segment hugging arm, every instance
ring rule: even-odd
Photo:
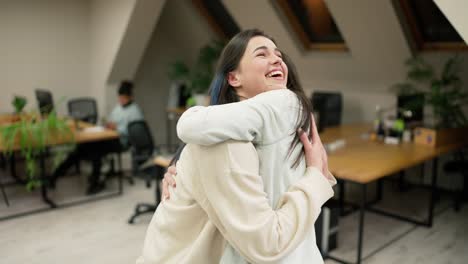
[[[240,102],[204,107],[200,106],[196,106],[189,109],[181,116],[177,124],[177,133],[179,137],[183,142],[204,145],[211,145],[225,141],[229,139],[244,141],[249,141],[258,142],[262,141],[262,131],[267,120],[274,120],[280,105],[283,104],[285,99],[283,95],[279,93],[265,92],[254,97]]]
[[[268,203],[267,196],[264,191],[262,178],[258,174],[258,157],[252,144],[239,142],[222,144],[211,147],[213,152],[209,154],[202,152],[197,154],[199,164],[201,188],[203,198],[199,201],[211,220],[229,243],[244,257],[250,262],[257,263],[268,263],[277,261],[285,256],[299,245],[311,229],[320,212],[322,204],[333,195],[333,191],[329,183],[317,168],[308,167],[303,177],[291,186],[282,196],[275,211]]]

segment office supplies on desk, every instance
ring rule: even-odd
[[[82,129],[82,132],[89,133],[93,133],[105,131],[105,128],[101,126],[89,126],[91,127],[86,127]]]

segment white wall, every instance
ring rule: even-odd
[[[118,83],[109,83],[108,78],[114,61],[117,54],[120,43],[124,36],[125,31],[135,4],[136,0],[91,0],[90,24],[89,27],[91,43],[90,44],[90,56],[91,60],[89,69],[90,73],[89,85],[91,88],[91,95],[96,98],[98,102],[99,112],[101,116],[106,115],[108,111],[107,105],[111,105],[116,101],[108,102],[111,97],[107,94],[107,90],[115,90]],[[113,97],[116,97],[114,92]]]
[[[167,74],[169,65],[179,59],[185,61],[190,65],[195,59],[198,53],[199,48],[215,37],[211,29],[193,6],[190,1],[167,1],[163,9],[157,25],[142,60],[135,77],[135,98],[142,108],[153,133],[154,138],[157,143],[166,143],[166,110],[168,94],[170,83]],[[175,124],[171,124],[172,138],[175,142],[174,128]]]
[[[434,1],[451,23],[453,26],[461,36],[464,39],[465,43],[468,43],[468,19],[466,15],[466,0],[453,0],[449,1],[443,0],[434,0]]]
[[[160,14],[166,0],[120,0],[116,1],[100,0],[93,0],[91,7],[91,25],[90,29],[91,33],[91,85],[93,92],[93,96],[97,98],[100,106],[100,112],[102,116],[108,115],[113,107],[117,104],[117,99],[116,90],[120,82],[125,79],[133,80],[142,57]]]
[[[90,91],[89,84],[89,49],[90,37],[88,33],[89,27],[89,1],[61,0],[46,0],[38,1],[17,0],[13,1],[0,1],[0,90],[2,95],[0,99],[0,112],[12,112],[11,100],[15,94],[26,96],[28,100],[27,109],[37,109],[34,88],[43,88],[51,90],[56,104],[61,98],[68,99],[74,97],[87,95]],[[62,101],[58,106],[59,112],[65,113],[66,101]]]

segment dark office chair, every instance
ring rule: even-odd
[[[35,92],[36,97],[38,104],[39,110],[41,114],[42,115],[46,115],[51,113],[54,109],[53,97],[50,91],[40,89],[36,89]]]
[[[146,122],[142,120],[143,121],[135,121],[128,124],[128,131],[132,160],[132,172],[134,176],[138,176],[143,175],[145,179],[147,188],[151,187],[151,181],[156,178],[155,195],[155,204],[142,203],[138,203],[135,208],[135,212],[127,222],[131,224],[134,222],[135,218],[142,214],[154,212],[158,206],[161,194],[159,183],[162,178],[162,169],[152,163],[156,153],[157,153],[150,130]]]
[[[462,203],[467,199],[468,195],[468,179],[467,181],[468,173],[468,161],[466,158],[466,150],[462,150],[454,153],[454,159],[444,164],[444,172],[451,174],[461,174],[463,183],[461,189],[456,190],[453,196],[454,202],[454,209],[457,213],[459,211]]]
[[[97,104],[95,99],[91,98],[83,97],[85,98],[76,98],[68,101],[68,110],[69,116],[73,117],[74,119],[86,122],[93,124],[97,124],[98,116]],[[79,161],[76,165],[76,170],[78,174],[81,174],[81,170]]]
[[[318,114],[318,119],[316,123],[318,132],[322,132],[324,128],[330,127],[337,126],[341,124],[342,116],[342,109],[343,101],[341,93],[337,92],[313,92],[311,98],[312,107],[313,111]],[[338,180],[339,192],[338,198],[339,202],[340,214],[345,215],[344,205],[345,189],[345,182],[341,180]]]
[[[341,93],[321,92],[313,92],[311,99],[313,111],[318,113],[318,117],[317,128],[320,133],[324,128],[328,127],[337,126],[341,124],[342,114],[342,97]]]
[[[96,100],[92,98],[77,98],[70,100],[68,103],[68,111],[70,116],[79,120],[90,123],[95,124],[97,123],[98,119],[98,112]]]

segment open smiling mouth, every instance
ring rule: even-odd
[[[275,71],[272,71],[267,74],[266,75],[267,78],[272,78],[280,80],[282,80],[284,75],[282,71],[278,70],[273,70]]]

